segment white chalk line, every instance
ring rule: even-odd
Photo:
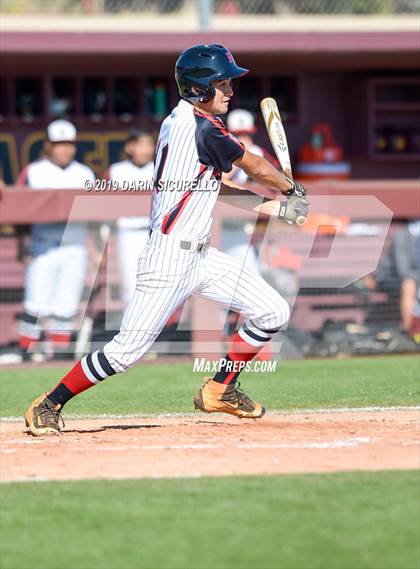
[[[357,437],[346,439],[339,439],[330,441],[303,443],[247,443],[225,444],[177,444],[171,445],[167,444],[159,445],[111,445],[96,449],[100,451],[123,451],[132,450],[151,451],[174,450],[226,450],[230,449],[253,450],[263,449],[264,450],[289,449],[332,449],[358,446],[361,444],[367,444],[376,442],[377,438],[367,437]]]
[[[412,406],[380,406],[358,407],[301,409],[297,408],[288,410],[276,410],[267,412],[266,417],[273,416],[282,416],[308,414],[328,414],[373,412],[407,411],[420,410],[420,405],[414,405]],[[184,413],[145,413],[123,414],[109,414],[105,413],[101,414],[70,414],[66,415],[66,419],[71,420],[126,419],[139,419],[180,418],[188,418],[188,419],[200,417],[204,420],[210,418],[204,414],[193,412],[188,412]],[[9,416],[0,419],[0,423],[10,423],[23,421],[23,417],[19,416]],[[221,414],[216,414],[216,416],[221,416]]]
[[[333,449],[355,447],[364,444],[369,444],[374,443],[380,439],[372,437],[354,437],[345,439],[338,439],[327,441],[318,441],[303,443],[246,443],[224,444],[152,444],[148,445],[140,444],[104,445],[97,445],[96,452],[149,451],[209,450],[276,450],[299,449]],[[10,441],[11,444],[28,445],[36,445],[43,441],[29,439],[25,441]],[[16,453],[18,449],[12,447],[3,449],[2,454]],[[50,442],[58,444],[58,440],[52,439]]]
[[[74,481],[80,482],[96,480],[97,481],[126,481],[130,480],[134,481],[147,480],[174,480],[191,479],[212,478],[215,476],[210,474],[197,472],[189,473],[179,473],[175,472],[169,475],[163,474],[153,474],[136,478],[131,476],[126,478],[126,477],[109,478],[99,476],[94,478],[86,477],[70,477],[61,479],[59,478],[50,478],[42,476],[25,476],[17,477],[12,480],[1,480],[0,485],[5,485],[19,483],[35,483],[52,482],[56,483]],[[226,474],[226,475],[216,477],[249,476],[249,474],[242,475],[232,474]],[[255,476],[252,473],[251,476]]]
[[[333,449],[354,447],[365,444],[372,444],[381,440],[377,437],[355,437],[351,438],[299,443],[246,443],[224,444],[201,443],[191,444],[152,444],[148,445],[142,444],[99,445],[95,448],[95,452],[133,451],[167,451],[190,450],[265,450],[298,449]],[[44,442],[36,439],[29,439],[24,441],[18,440],[13,440],[7,442],[12,445],[35,445]],[[415,446],[420,445],[420,441],[408,440],[402,442],[403,446]],[[2,450],[3,454],[17,452],[18,449],[11,447]],[[48,439],[51,444],[59,444],[59,438],[55,439]]]
[[[202,443],[146,445],[142,444],[100,445],[95,446],[97,451],[124,450],[193,450],[230,449],[234,448],[239,449],[263,449],[314,448],[318,449],[327,448],[338,448],[373,442],[375,442],[379,439],[370,437],[352,437],[354,438],[331,440],[333,441],[318,441],[310,443],[233,443],[224,444]],[[12,439],[5,441],[5,445],[10,445],[10,447],[3,450],[4,453],[17,451],[13,447],[13,445],[26,446],[45,444],[45,438],[29,438],[24,440],[18,439]],[[60,444],[61,438],[59,437],[48,438],[48,444]]]
[[[353,437],[345,439],[337,439],[329,441],[317,441],[305,443],[238,443],[229,445],[217,444],[185,444],[163,445],[115,445],[103,446],[96,449],[98,451],[113,452],[118,451],[122,452],[129,451],[142,451],[200,450],[233,450],[237,449],[248,450],[291,450],[295,449],[304,450],[324,450],[346,448],[353,448],[362,445],[366,445],[373,444],[381,440],[376,437]],[[173,473],[169,476],[157,474],[140,478],[153,479],[190,479],[208,477],[208,474],[202,474],[198,472],[192,473]],[[59,481],[59,479],[34,476],[24,476],[8,481],[1,481],[2,484],[9,484],[17,482],[40,482]],[[38,444],[43,441],[33,440],[29,439],[28,441],[18,441],[22,444]],[[2,451],[8,453],[17,452],[18,449],[11,448]],[[85,480],[85,478],[72,477],[65,480]],[[52,439],[56,444],[59,440]],[[94,479],[102,479],[100,476]],[[414,444],[411,440],[409,444]]]

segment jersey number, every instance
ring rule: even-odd
[[[163,171],[166,161],[168,153],[168,144],[165,144],[162,149],[158,166],[156,172],[156,176],[154,184],[154,189],[158,192],[161,188],[161,180]]]

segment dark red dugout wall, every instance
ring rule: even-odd
[[[337,143],[343,147],[346,160],[350,161],[354,179],[402,179],[418,177],[420,151],[378,155],[374,149],[377,130],[390,125],[404,136],[407,129],[419,129],[415,139],[420,139],[420,101],[394,101],[388,109],[375,99],[382,81],[386,81],[391,93],[399,83],[403,92],[406,85],[419,83],[420,42],[417,32],[330,32],[209,33],[47,33],[3,32],[0,65],[0,142],[5,162],[1,168],[7,183],[13,183],[20,168],[39,154],[43,130],[51,117],[48,112],[54,77],[70,77],[76,81],[76,104],[72,118],[83,135],[78,158],[90,164],[99,175],[111,162],[119,159],[124,137],[129,127],[143,122],[158,130],[162,118],[151,115],[147,108],[147,80],[159,77],[167,78],[167,108],[175,105],[178,97],[173,75],[176,57],[183,48],[199,43],[223,43],[230,47],[239,62],[250,69],[249,82],[244,98],[246,83],[236,82],[237,93],[232,103],[233,107],[243,104],[255,113],[259,129],[256,142],[270,148],[258,111],[258,104],[261,97],[275,94],[285,86],[291,107],[286,113],[285,121],[293,162],[297,161],[299,149],[308,137],[312,124],[323,120],[330,124]],[[16,78],[27,76],[39,78],[43,110],[30,122],[23,121],[16,113]],[[139,97],[138,110],[128,122],[121,121],[113,112],[112,94],[116,79],[122,76],[135,77]],[[107,108],[100,120],[92,120],[84,111],[80,93],[82,80],[101,77],[109,94]]]

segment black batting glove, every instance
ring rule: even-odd
[[[288,178],[287,179],[288,181],[293,184],[292,188],[289,190],[281,192],[290,199],[291,196],[295,196],[302,197],[306,196],[307,192],[306,188],[303,185]]]

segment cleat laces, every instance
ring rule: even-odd
[[[65,427],[64,420],[59,410],[55,409],[52,403],[47,400],[46,399],[41,408],[37,411],[37,415],[41,420],[45,426],[56,428],[59,430]]]

